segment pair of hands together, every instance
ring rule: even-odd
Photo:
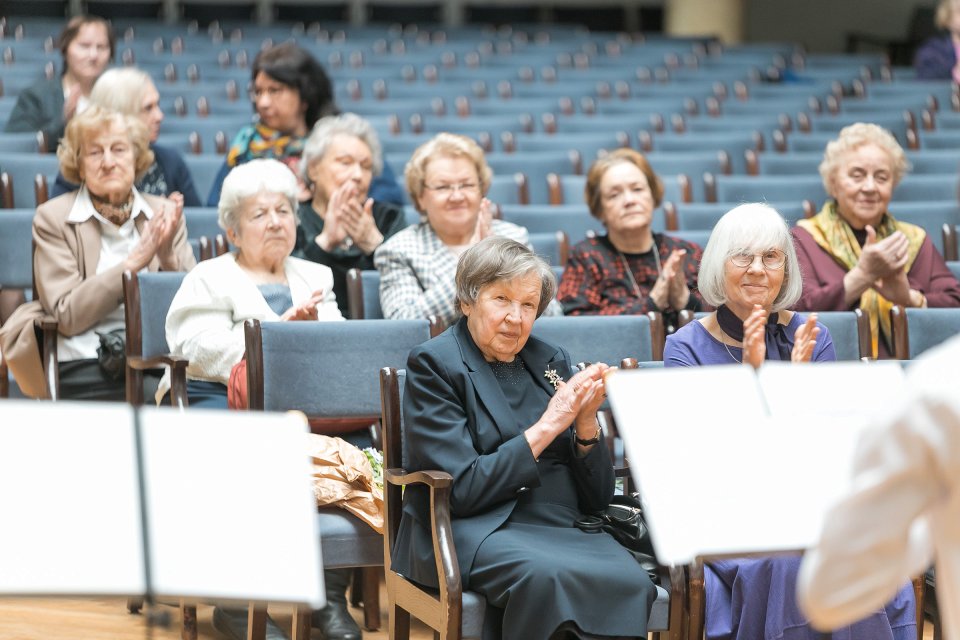
[[[539,457],[540,453],[560,434],[567,430],[571,422],[574,422],[577,438],[590,439],[597,433],[598,427],[596,413],[606,397],[604,375],[611,367],[602,363],[593,364],[576,374],[567,381],[558,383],[555,393],[537,424],[530,428],[525,434],[535,457]]]
[[[765,327],[768,320],[768,312],[759,305],[754,305],[752,312],[744,322],[743,357],[743,363],[758,369],[766,358]],[[804,324],[796,330],[794,344],[791,354],[791,362],[809,362],[812,357],[817,337],[820,331],[817,325],[817,313],[810,313]]]
[[[921,306],[924,297],[918,291],[911,289],[907,275],[906,267],[909,257],[909,241],[903,233],[898,231],[883,239],[878,241],[874,228],[868,224],[865,228],[867,234],[867,238],[856,266],[848,272],[845,285],[851,303],[858,298],[865,290],[872,288],[889,301],[906,306]]]
[[[677,311],[686,308],[690,295],[683,266],[686,249],[676,249],[671,252],[667,259],[661,266],[661,270],[658,278],[650,293],[650,297],[660,310],[671,309]]]
[[[157,257],[163,270],[177,270],[181,267],[173,246],[173,242],[183,214],[184,198],[180,192],[173,192],[167,198],[172,201],[173,205],[164,204],[143,226],[138,244],[132,249],[126,260],[125,268],[135,272],[147,267],[153,258]]]
[[[326,207],[323,230],[316,238],[316,243],[325,251],[331,251],[342,243],[348,238],[367,254],[372,253],[383,241],[383,236],[377,228],[372,214],[373,198],[368,198],[361,204],[356,186],[353,182],[348,181],[335,190],[329,199]]]

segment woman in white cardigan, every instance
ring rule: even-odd
[[[295,176],[282,164],[270,158],[237,165],[225,179],[219,203],[219,222],[235,251],[202,263],[186,276],[170,307],[166,322],[166,336],[171,352],[189,359],[187,391],[190,407],[227,408],[227,383],[232,369],[244,356],[244,321],[253,317],[261,321],[342,320],[333,292],[333,276],[328,267],[290,256],[296,241],[298,187]],[[158,391],[158,401],[169,391],[169,381],[165,376]]]

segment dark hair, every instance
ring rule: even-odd
[[[110,52],[110,60],[114,59],[116,44],[116,38],[110,23],[105,19],[101,17],[92,15],[81,15],[70,19],[60,34],[57,41],[64,62],[62,74],[66,74],[66,52],[69,46],[77,36],[82,27],[91,24],[99,24],[103,25],[107,34]]]
[[[260,51],[255,58],[252,67],[251,79],[254,80],[261,71],[274,80],[296,89],[302,101],[306,104],[305,118],[308,131],[321,117],[340,114],[336,105],[331,81],[323,67],[309,52],[292,42],[288,42]]]

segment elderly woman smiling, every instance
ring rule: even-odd
[[[922,228],[896,220],[887,210],[894,190],[908,168],[905,153],[891,134],[877,125],[857,123],[841,130],[838,138],[827,145],[820,170],[825,189],[832,197],[817,216],[799,222],[793,231],[800,265],[805,277],[803,293],[797,304],[797,309],[814,311],[847,310],[859,306],[870,317],[874,357],[887,358],[892,352],[889,311],[894,304],[912,307],[960,307],[960,285]]]
[[[532,326],[554,295],[556,283],[550,267],[523,244],[507,238],[491,236],[464,252],[456,271],[456,295],[462,317],[442,335],[415,349],[409,357],[403,407],[408,471],[440,469],[453,475],[451,502],[453,536],[463,587],[483,594],[492,606],[502,610],[502,629],[484,629],[484,637],[525,640],[588,635],[646,637],[647,617],[657,592],[640,564],[608,534],[588,534],[572,525],[584,514],[606,508],[614,492],[614,472],[595,414],[605,396],[603,378],[607,365],[598,363],[574,374],[567,351],[530,336]],[[394,569],[427,587],[439,584],[430,533],[429,495],[423,486],[410,485],[404,493],[402,518],[394,550]],[[551,373],[569,381],[552,384],[546,376]]]
[[[408,227],[388,240],[375,253],[375,264],[381,275],[380,297],[384,316],[392,319],[436,317],[447,325],[452,324],[459,315],[454,279],[459,255],[488,236],[499,235],[527,244],[528,234],[525,228],[492,218],[492,204],[485,197],[492,179],[492,172],[479,145],[470,138],[449,133],[440,133],[414,151],[405,171],[408,194],[422,216],[419,224]],[[549,313],[560,313],[560,307],[555,301]]]
[[[125,270],[188,270],[195,265],[180,207],[169,200],[139,193],[133,183],[153,163],[145,128],[139,119],[92,107],[72,119],[57,151],[62,174],[82,185],[80,189],[48,201],[38,208],[33,225],[35,246],[34,271],[39,300],[10,318],[4,333],[22,330],[18,347],[5,350],[5,356],[24,390],[33,395],[44,395],[36,353],[31,314],[38,311],[51,315],[58,321],[58,343],[60,398],[101,400],[124,400],[124,372],[101,367],[98,360],[99,334],[123,329],[124,316],[121,273]],[[24,369],[17,360],[20,352],[29,357]]]
[[[263,159],[249,162],[232,170],[225,181],[219,207],[219,221],[235,251],[204,262],[185,278],[169,309],[166,325],[167,340],[172,352],[189,359],[187,392],[190,406],[227,408],[227,384],[233,367],[241,361],[244,351],[243,321],[254,318],[264,321],[322,320],[342,320],[332,291],[333,279],[329,267],[291,257],[296,237],[297,178],[279,161]],[[158,398],[168,391],[169,385],[165,377],[158,392]]]
[[[717,307],[717,311],[685,326],[667,338],[664,354],[665,367],[744,363],[758,368],[765,360],[801,362],[836,360],[830,332],[811,315],[805,319],[789,309],[800,296],[801,282],[799,267],[787,225],[780,215],[767,205],[757,203],[738,206],[724,215],[715,226],[703,254],[698,285],[706,302]],[[706,602],[706,638],[715,639],[782,638],[786,640],[815,640],[820,637],[799,610],[795,596],[800,557],[715,560],[704,567]],[[912,590],[907,585],[888,606],[845,630],[840,637],[858,640],[892,639],[911,640],[916,636]],[[758,451],[757,455],[777,455],[782,452]]]
[[[300,205],[300,223],[297,234],[297,255],[330,267],[334,276],[334,287],[341,313],[347,316],[346,273],[353,268],[368,270],[374,268],[373,253],[385,240],[405,227],[403,210],[394,205],[376,201],[367,195],[373,178],[381,173],[383,166],[380,143],[375,131],[368,121],[350,112],[319,119],[306,143],[301,164],[301,178],[312,189],[313,199]]]
[[[767,205],[757,203],[738,206],[723,216],[714,227],[700,266],[699,287],[705,301],[718,310],[685,326],[667,339],[664,355],[665,366],[689,366],[711,364],[748,363],[758,368],[765,359],[801,361],[818,360],[836,360],[833,344],[826,328],[816,323],[815,313],[806,319],[789,310],[801,294],[801,273],[787,225],[777,212]]]

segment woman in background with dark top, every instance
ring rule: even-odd
[[[245,126],[235,136],[228,151],[226,162],[216,177],[207,200],[207,206],[217,206],[223,180],[231,168],[255,158],[272,158],[283,162],[297,175],[307,135],[320,118],[340,113],[334,98],[333,86],[323,67],[309,52],[293,43],[284,43],[259,52],[253,62],[251,74],[252,85],[251,98],[259,120],[255,123]],[[371,184],[370,195],[377,201],[403,204],[403,194],[392,171],[386,165],[380,176]],[[300,200],[311,200],[311,195],[304,187]]]
[[[611,315],[642,314],[652,311],[662,311],[668,327],[676,327],[680,309],[699,310],[703,303],[697,288],[697,272],[702,250],[695,244],[653,232],[651,227],[654,211],[661,203],[663,192],[662,183],[642,154],[626,148],[612,152],[594,162],[588,173],[585,188],[585,199],[591,214],[602,222],[607,231],[606,235],[584,239],[572,248],[559,288],[558,297],[565,315]]]
[[[98,16],[77,16],[70,20],[59,36],[58,41],[63,60],[63,69],[59,77],[40,80],[21,92],[6,124],[5,131],[10,132],[42,131],[45,135],[49,146],[54,147],[63,135],[66,123],[77,113],[85,109],[89,102],[89,96],[95,82],[113,58],[115,50],[115,38],[108,22]]]
[[[151,148],[155,158],[154,162],[136,184],[139,192],[161,196],[168,196],[176,192],[182,194],[185,206],[196,207],[202,204],[196,190],[189,170],[181,155],[176,149],[156,144],[164,116],[160,103],[159,92],[149,75],[143,71],[132,67],[108,69],[96,82],[90,96],[90,103],[107,109],[140,118],[147,127]],[[59,173],[51,191],[51,198],[79,188],[68,181]]]
[[[363,270],[374,269],[373,252],[388,238],[405,227],[404,212],[396,205],[378,202],[367,196],[372,179],[381,172],[383,164],[379,139],[370,123],[356,114],[346,113],[319,119],[306,143],[301,164],[301,179],[312,190],[313,200],[301,203],[295,255],[330,267],[333,272],[334,290],[341,313],[349,318],[345,276],[352,267]]]
[[[914,58],[914,66],[918,78],[928,80],[952,80],[960,83],[960,67],[958,63],[960,48],[960,0],[941,0],[937,8],[935,19],[936,26],[947,33],[932,37],[923,43],[917,51]]]

